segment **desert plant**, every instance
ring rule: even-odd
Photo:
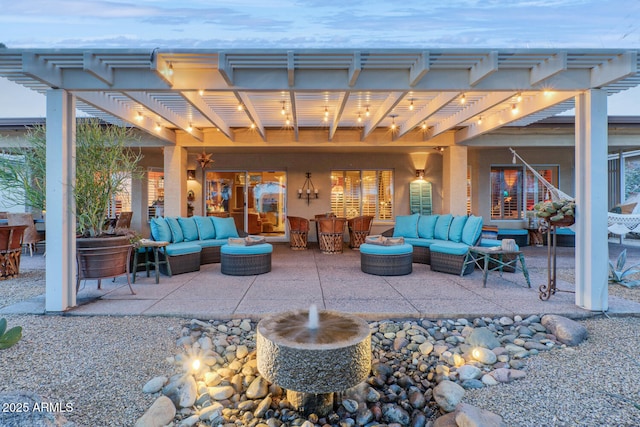
[[[17,326],[12,328],[7,331],[7,322],[5,318],[1,318],[0,321],[0,349],[6,349],[12,346],[18,342],[22,337],[22,326]]]
[[[119,126],[105,124],[96,119],[80,119],[76,126],[76,179],[73,188],[76,204],[77,234],[91,238],[102,234],[106,213],[110,203],[117,193],[124,191],[128,179],[142,176],[138,164],[142,158],[141,153],[126,147],[125,143],[135,139],[132,129]],[[44,209],[46,192],[46,128],[41,124],[28,129],[27,137],[31,146],[27,148],[16,148],[8,155],[0,156],[0,182],[5,188],[17,190],[9,192],[15,197],[14,203],[25,203],[35,208]]]
[[[640,263],[634,265],[625,269],[624,266],[626,262],[626,248],[618,255],[615,266],[611,260],[609,260],[609,282],[619,284],[630,288],[640,285],[640,280],[635,280],[631,281],[627,280],[627,277],[636,273],[640,273],[640,269],[638,267]]]

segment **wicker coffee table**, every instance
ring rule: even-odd
[[[221,273],[228,275],[233,275],[237,276],[262,274],[271,271],[272,245],[268,243],[252,245],[245,246],[224,244],[221,248]]]
[[[388,276],[406,275],[412,273],[413,246],[409,244],[394,245],[386,246],[367,243],[360,244],[361,262],[361,270],[366,273],[375,275]]]

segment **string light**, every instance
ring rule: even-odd
[[[467,103],[466,102],[466,95],[463,93],[460,99],[460,103],[463,104]]]
[[[173,66],[171,62],[169,64],[168,70],[168,74],[169,76],[173,76]]]
[[[513,103],[515,104],[512,104],[512,114],[517,114],[518,112],[518,108],[517,104]]]
[[[521,93],[518,93],[516,97],[516,101],[519,102],[523,101],[522,100],[522,96]]]
[[[482,116],[479,116],[477,123],[479,125],[483,124],[482,123]]]
[[[390,117],[392,117],[392,123],[390,127],[392,131],[396,130],[397,126],[395,122],[395,115]]]
[[[370,115],[369,107],[366,107],[365,114],[366,117],[369,117]]]
[[[424,131],[428,130],[426,129],[428,128],[426,123],[424,121],[421,126],[422,130]]]
[[[282,104],[281,115],[285,115],[286,114],[286,110],[285,108],[286,102],[284,101],[282,101]]]
[[[204,95],[204,90],[202,89],[201,88],[198,92],[199,95],[202,96]]]
[[[136,120],[139,122],[141,122],[143,119],[144,118],[142,112],[137,112]]]
[[[361,113],[358,113],[357,120],[358,123],[361,123],[362,121]]]
[[[285,123],[288,127],[289,126],[291,122],[290,121],[289,115],[287,114],[286,116]]]
[[[240,112],[244,110],[244,107],[242,103],[239,103],[237,106],[237,111],[241,111]]]
[[[162,128],[159,122],[156,122],[155,130],[159,132]]]
[[[328,109],[325,105],[324,114],[325,118],[328,118],[329,114]]]
[[[250,126],[251,129],[255,129],[256,127],[255,123],[252,122]]]
[[[414,106],[413,99],[410,100],[409,110],[412,111],[414,110]]]
[[[187,130],[190,134],[193,130],[193,128],[191,123],[190,122],[187,128]]]

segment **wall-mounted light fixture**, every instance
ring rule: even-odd
[[[441,154],[443,153],[446,147],[440,146],[436,146],[438,147],[433,147],[433,149]]]
[[[195,169],[188,169],[187,172],[187,180],[195,180],[196,178],[196,173]]]
[[[425,171],[424,169],[417,169],[416,168],[415,173],[416,178],[423,179],[424,179]]]
[[[306,198],[308,206],[313,194],[317,200],[318,196],[318,189],[315,188],[311,180],[311,173],[306,171],[306,179],[302,187],[298,189],[298,199]]]

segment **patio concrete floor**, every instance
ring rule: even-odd
[[[274,244],[272,272],[254,276],[226,276],[221,273],[219,264],[202,265],[200,271],[168,277],[161,275],[159,284],[155,283],[154,274],[147,278],[144,272],[138,274],[133,288],[137,294],[131,295],[124,276],[111,280],[103,280],[102,289],[98,291],[96,281],[83,282],[78,297],[78,306],[67,311],[64,315],[119,315],[172,316],[207,319],[251,318],[256,320],[267,314],[294,309],[305,309],[315,303],[319,309],[334,310],[356,314],[368,320],[392,318],[469,318],[481,316],[506,316],[554,313],[573,318],[582,318],[600,314],[575,306],[575,293],[558,292],[547,301],[539,300],[539,286],[547,283],[547,247],[523,247],[532,285],[529,289],[522,273],[489,272],[486,289],[482,284],[482,271],[477,269],[465,277],[431,271],[429,265],[413,264],[413,273],[405,276],[373,276],[360,271],[360,253],[345,246],[344,253],[333,255],[322,254],[315,243],[310,243],[310,249],[303,251],[292,251],[287,244]],[[0,314],[44,314],[44,294],[37,297],[0,309]],[[640,304],[610,295],[608,315],[640,315]],[[628,265],[640,261],[640,246],[610,243],[610,258],[614,259],[623,248],[628,248]],[[574,264],[574,248],[558,248],[557,269],[571,269]],[[27,257],[23,256],[23,266],[45,266],[41,256]],[[573,291],[574,286],[558,277],[558,290]]]

